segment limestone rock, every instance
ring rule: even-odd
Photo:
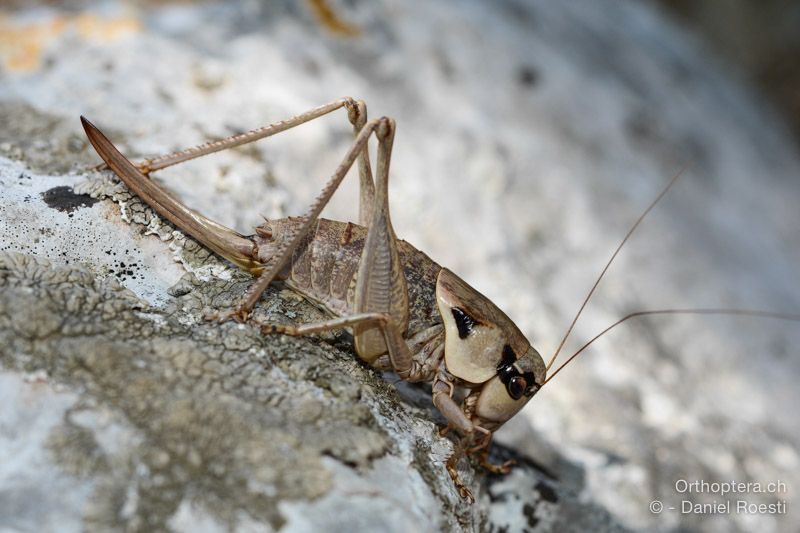
[[[800,404],[798,330],[790,324],[753,320],[681,318],[645,320],[616,330],[539,393],[529,407],[498,433],[497,458],[514,455],[523,466],[506,478],[485,477],[462,464],[480,497],[469,507],[455,493],[443,466],[451,444],[436,435],[436,415],[422,390],[394,383],[357,363],[345,335],[297,339],[263,337],[248,326],[204,322],[205,311],[229,308],[250,280],[162,221],[111,177],[88,169],[98,161],[82,136],[78,115],[87,115],[132,158],[152,156],[276,121],[347,94],[367,100],[372,116],[391,115],[399,122],[392,162],[392,215],[396,232],[473,284],[512,316],[542,354],[551,354],[594,278],[625,231],[669,177],[685,165],[685,175],[624,250],[576,329],[566,353],[629,311],[658,307],[747,307],[791,311],[800,310],[799,155],[780,121],[750,89],[725,72],[697,42],[646,4],[609,0],[568,2],[330,2],[338,16],[359,29],[357,36],[334,35],[303,3],[238,1],[169,4],[88,2],[9,8],[0,19],[0,73],[0,497],[0,527],[11,530],[330,530],[453,531],[782,530],[798,521],[792,493],[800,484],[800,426],[785,407]],[[341,113],[277,137],[187,164],[155,175],[190,206],[245,233],[266,217],[302,213],[352,140],[349,125]],[[789,493],[739,495],[752,504],[788,500],[788,515],[653,513],[649,504],[712,501],[714,494],[679,494],[674,485],[679,480],[785,481]],[[286,323],[311,321],[320,312],[277,286],[261,300],[257,313]],[[329,218],[353,219],[356,189],[349,183],[326,213]]]

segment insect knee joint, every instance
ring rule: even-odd
[[[380,140],[384,140],[388,137],[391,136],[395,128],[395,120],[385,116],[380,118],[375,132],[378,139]]]
[[[349,96],[342,99],[344,107],[347,111],[348,120],[356,127],[362,127],[366,121],[366,103],[362,100],[356,100]]]

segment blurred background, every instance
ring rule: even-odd
[[[800,133],[800,35],[797,30],[800,20],[800,5],[790,0],[778,0],[754,3],[744,0],[722,1],[707,1],[663,0],[658,2],[682,24],[691,29],[749,83],[755,85],[769,98],[771,102],[792,127],[796,138]]]
[[[664,1],[584,0],[561,3],[529,0],[470,1],[238,0],[225,2],[0,2],[0,157],[23,162],[31,171],[47,175],[78,173],[98,160],[83,138],[77,116],[83,114],[102,127],[131,158],[157,155],[267,124],[346,95],[366,99],[371,116],[390,115],[397,120],[390,199],[396,232],[481,290],[510,315],[547,359],[595,278],[629,226],[674,173],[686,173],[621,254],[576,329],[564,355],[627,312],[660,307],[747,307],[791,312],[800,310],[800,4],[789,1]],[[800,522],[800,423],[793,407],[800,404],[798,325],[765,320],[676,317],[638,321],[613,332],[550,384],[497,437],[543,465],[579,496],[607,509],[619,523],[634,531],[787,531]],[[186,202],[219,221],[247,233],[261,218],[301,214],[347,150],[352,134],[343,112],[268,140],[171,169],[158,176]],[[743,495],[753,504],[787,500],[787,514],[651,512],[652,500],[679,507],[685,496],[674,490],[677,480],[786,482],[787,493]],[[324,216],[344,220],[356,218],[356,188],[350,182]],[[92,250],[80,250],[72,258],[92,268]],[[700,504],[722,499],[712,494],[693,494],[689,499]]]

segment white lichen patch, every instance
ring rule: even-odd
[[[138,296],[154,305],[159,305],[166,300],[166,290],[176,282],[183,273],[180,267],[164,257],[163,251],[147,239],[127,230],[126,225],[119,222],[120,214],[111,202],[98,202],[88,206],[60,205],[58,199],[52,200],[53,206],[48,205],[44,198],[48,191],[63,191],[68,201],[83,194],[80,184],[85,179],[78,175],[43,175],[34,173],[19,163],[0,157],[0,186],[3,190],[0,200],[0,251],[12,251],[49,257],[55,264],[84,267],[100,277],[116,279]]]

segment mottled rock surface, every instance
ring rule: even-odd
[[[331,3],[359,35],[334,35],[301,2],[67,3],[65,7],[19,5],[0,16],[0,474],[0,528],[13,531],[64,530],[379,530],[608,531],[783,531],[796,522],[800,467],[800,424],[791,407],[800,403],[800,337],[794,325],[754,320],[678,318],[641,321],[616,331],[540,392],[528,408],[501,430],[496,455],[518,457],[523,466],[506,478],[474,477],[478,503],[470,507],[457,497],[442,466],[451,445],[436,435],[436,415],[420,389],[400,386],[356,362],[345,335],[298,339],[261,336],[248,326],[205,323],[203,312],[230,307],[250,280],[165,224],[110,176],[88,170],[97,160],[80,131],[79,114],[94,120],[132,158],[155,155],[272,122],[347,94],[367,100],[372,116],[391,115],[399,121],[392,164],[391,201],[396,232],[466,279],[508,312],[543,354],[551,354],[587,289],[627,227],[672,174],[686,165],[685,175],[624,251],[578,326],[568,352],[628,311],[657,307],[734,306],[796,311],[800,308],[800,160],[781,122],[752,91],[724,72],[696,41],[641,3],[608,0],[571,2],[384,2]],[[352,136],[341,113],[289,133],[158,174],[181,199],[209,216],[246,233],[264,217],[301,213],[336,166]],[[722,497],[675,492],[679,480],[786,482],[785,493],[736,495],[754,504],[786,500],[789,514],[679,513],[682,499],[702,504]],[[265,293],[257,313],[281,322],[310,322],[320,312],[278,286]],[[348,184],[325,215],[353,219],[355,188]],[[667,506],[660,514],[649,511],[654,499]]]

